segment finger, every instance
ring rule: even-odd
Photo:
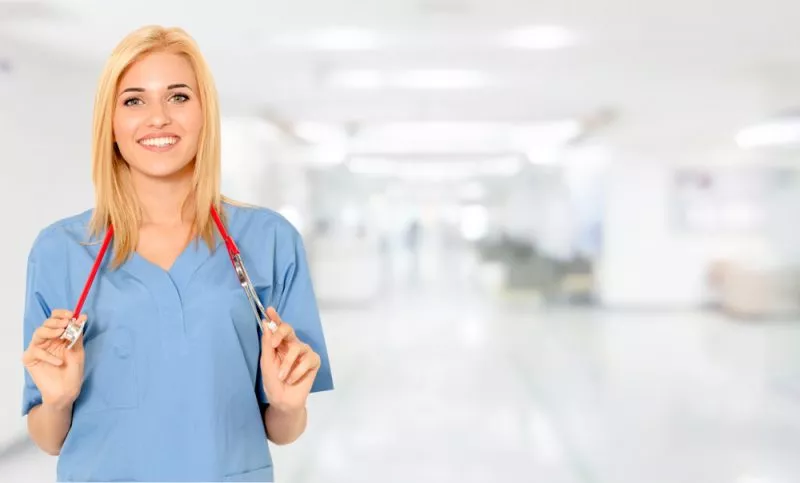
[[[54,339],[58,339],[64,332],[64,328],[53,328],[45,326],[41,326],[34,331],[32,338],[32,343],[38,345],[43,343]]]
[[[320,363],[320,359],[318,355],[312,351],[308,351],[296,366],[290,373],[286,380],[287,384],[293,385],[299,382],[309,374],[319,368]]]
[[[69,323],[71,319],[65,318],[48,318],[43,324],[44,328],[45,327],[56,329],[65,329]]]
[[[285,380],[297,360],[303,355],[308,352],[309,348],[306,344],[292,344],[282,362],[278,376],[280,380]]]
[[[270,320],[275,322],[277,325],[281,325],[283,322],[280,316],[276,310],[275,308],[270,306],[269,308],[268,306],[266,313]]]
[[[273,333],[277,330],[278,326],[277,323],[267,318],[265,318],[262,322],[262,328],[265,327],[269,329],[269,333]]]
[[[272,347],[276,348],[284,341],[288,342],[292,342],[296,339],[295,335],[294,330],[289,324],[285,323],[281,323],[271,337]]]
[[[265,327],[269,329],[272,333],[276,332],[279,326],[283,323],[279,315],[276,310],[272,307],[268,307],[265,314],[266,318],[262,322]]]
[[[51,318],[64,319],[70,320],[73,316],[73,312],[69,310],[63,309],[54,309],[51,314]]]
[[[30,366],[40,362],[42,362],[56,366],[60,366],[63,364],[63,360],[39,347],[31,347],[26,351],[24,360],[26,366]]]

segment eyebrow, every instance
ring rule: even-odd
[[[119,95],[121,95],[127,92],[145,92],[145,89],[140,87],[129,87],[122,91]],[[180,88],[186,88],[192,90],[187,84],[180,83],[176,84],[170,84],[166,89],[169,90]]]

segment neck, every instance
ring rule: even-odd
[[[192,222],[194,209],[191,203],[185,203],[192,193],[192,169],[187,169],[172,176],[164,178],[157,178],[149,177],[137,172],[131,171],[131,178],[133,187],[142,210],[143,219],[142,223],[146,225],[157,225],[167,227],[176,227]]]

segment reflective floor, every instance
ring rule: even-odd
[[[457,261],[439,276],[397,282],[375,303],[357,308],[325,308],[324,316],[337,387],[336,391],[311,397],[311,419],[307,434],[295,445],[273,448],[279,482],[452,482],[645,483],[782,483],[798,481],[800,442],[800,324],[731,321],[711,313],[619,313],[573,308],[543,309],[531,298],[486,292],[464,275],[465,265]],[[29,447],[0,462],[0,480],[41,482],[54,480],[55,461]]]

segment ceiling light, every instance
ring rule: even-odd
[[[495,157],[484,160],[479,166],[478,172],[482,175],[491,176],[512,176],[518,174],[522,167],[522,163],[519,157],[513,156],[504,156],[502,157]]]
[[[333,143],[331,142],[340,143],[346,141],[347,136],[344,130],[334,125],[315,122],[299,122],[294,125],[293,130],[295,135],[312,144]]]
[[[350,171],[355,174],[382,177],[389,177],[405,179],[434,181],[455,180],[464,180],[479,177],[506,177],[515,175],[523,168],[519,158],[514,156],[500,157],[459,161],[443,160],[435,158],[428,159],[410,158],[392,158],[377,156],[357,155],[349,157],[347,164]]]
[[[311,157],[312,164],[326,166],[337,165],[343,163],[347,157],[349,151],[345,145],[332,143],[333,144],[322,144],[315,147],[312,152]]]
[[[541,147],[529,150],[525,153],[531,164],[546,166],[558,164],[561,161],[562,151],[561,147]]]
[[[778,119],[759,124],[742,129],[736,136],[736,143],[742,148],[746,148],[773,147],[795,145],[800,144],[800,117],[787,117],[782,119]]]
[[[381,44],[379,36],[373,31],[359,28],[342,27],[344,28],[332,28],[310,33],[306,32],[283,35],[273,39],[271,43],[280,47],[301,48],[307,48],[319,50],[338,51],[371,50],[379,48]]]
[[[539,146],[562,145],[571,141],[580,135],[584,129],[579,120],[568,119],[570,120],[524,124],[515,126],[511,129],[510,135],[511,141],[516,148],[523,149],[529,148],[532,146]]]
[[[334,28],[320,33],[312,37],[314,46],[322,50],[365,50],[374,49],[379,46],[378,36],[373,32],[368,30],[355,28]]]
[[[435,69],[429,70],[413,70],[397,73],[390,82],[395,87],[413,89],[461,89],[478,88],[484,86],[487,82],[486,76],[477,71],[469,70]]]
[[[750,475],[741,475],[736,481],[736,483],[769,483],[773,481],[765,478],[758,477]]]
[[[564,48],[572,45],[577,42],[577,35],[571,31],[563,27],[555,25],[542,25],[516,29],[511,31],[502,36],[502,42],[507,46],[511,48],[542,50],[550,50]]]
[[[385,73],[377,70],[367,69],[356,69],[352,70],[339,70],[330,75],[328,82],[335,87],[357,89],[393,88],[398,89],[466,89],[484,87],[488,82],[487,77],[481,72],[470,70],[444,69],[431,69],[398,71]]]
[[[455,146],[459,152],[504,153],[512,151],[523,153],[533,149],[549,149],[565,145],[581,133],[583,128],[579,121],[567,120],[563,121],[534,123],[449,122],[424,121],[418,122],[393,122],[364,126],[352,140],[351,148],[354,152],[410,153],[408,152],[452,153]]]
[[[375,70],[358,69],[356,70],[345,70],[337,71],[330,76],[329,83],[336,87],[355,89],[374,89],[382,87],[385,85],[384,75],[380,72]]]

